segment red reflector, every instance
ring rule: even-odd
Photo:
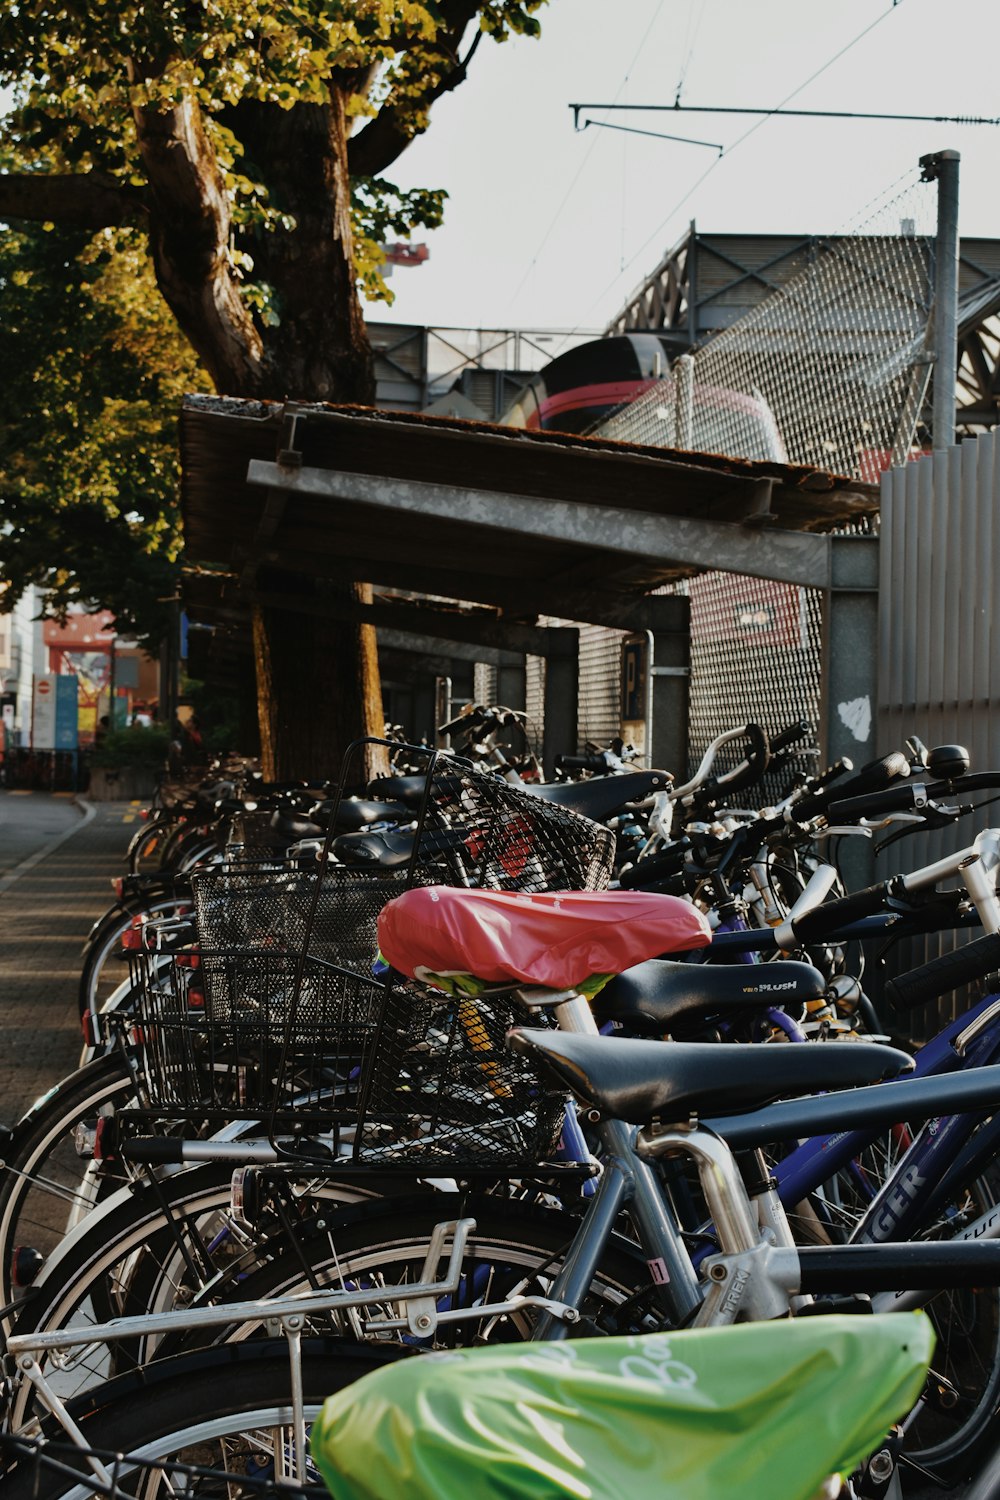
[[[189,987],[187,998],[188,1008],[194,1010],[204,1010],[205,1006],[205,997],[204,992],[201,988]]]
[[[145,808],[140,810],[140,818],[144,821],[148,821],[151,816],[151,809]]]
[[[201,965],[201,960],[200,955],[196,952],[179,952],[175,958],[175,964],[181,968],[198,969]]]
[[[100,1161],[114,1159],[116,1155],[117,1137],[114,1117],[102,1116],[97,1121],[94,1138],[93,1157],[95,1161]]]
[[[94,1031],[94,1018],[92,1012],[88,1011],[81,1016],[81,1027],[85,1044],[88,1048],[95,1046]]]
[[[124,886],[124,877],[116,877],[111,879],[111,885],[115,895],[118,900],[122,899]]]

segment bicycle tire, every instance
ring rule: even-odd
[[[199,1358],[167,1361],[129,1382],[115,1382],[72,1410],[86,1443],[93,1449],[136,1457],[131,1469],[127,1460],[115,1472],[123,1494],[146,1500],[178,1494],[161,1472],[149,1466],[160,1461],[191,1462],[216,1472],[205,1478],[192,1477],[184,1496],[214,1495],[234,1489],[222,1479],[222,1473],[240,1473],[240,1438],[248,1433],[247,1453],[271,1452],[273,1460],[287,1453],[292,1435],[290,1363],[286,1344],[272,1340],[264,1344],[239,1344],[206,1351]],[[314,1421],[325,1398],[401,1353],[357,1344],[341,1346],[310,1340],[303,1345],[302,1378],[306,1422]],[[93,1500],[93,1481],[56,1473],[43,1461],[25,1458],[3,1477],[5,1500]],[[69,1467],[82,1468],[83,1461],[67,1449],[61,1460]],[[53,1424],[47,1423],[47,1436],[53,1438]],[[211,1462],[217,1447],[219,1463]]]
[[[76,1125],[94,1118],[104,1105],[120,1107],[134,1096],[134,1080],[128,1061],[117,1054],[102,1057],[71,1074],[35,1105],[15,1127],[0,1164],[0,1305],[6,1306],[13,1300],[12,1263],[15,1247],[30,1247],[47,1257],[57,1246],[75,1209],[86,1211],[92,1204],[91,1195],[79,1191],[87,1168],[71,1141]]]
[[[78,1005],[80,1018],[96,1015],[120,982],[118,959],[123,952],[122,939],[138,915],[154,917],[192,911],[191,897],[165,893],[145,902],[132,902],[110,910],[102,920],[87,948],[78,985]]]
[[[70,1324],[75,1326],[217,1299],[215,1288],[224,1289],[228,1280],[237,1284],[263,1261],[285,1250],[289,1228],[271,1219],[257,1238],[231,1232],[230,1206],[231,1166],[221,1162],[188,1168],[163,1179],[137,1183],[116,1193],[58,1247],[19,1310],[12,1330],[17,1336]],[[61,1387],[66,1396],[75,1396],[110,1374],[135,1367],[153,1357],[159,1341],[153,1338],[118,1343],[110,1357],[102,1346],[81,1346],[62,1367]],[[303,1198],[306,1217],[317,1218],[322,1208],[330,1219],[352,1202],[365,1201],[387,1185],[373,1174],[372,1179],[315,1183]],[[22,1384],[12,1396],[10,1409],[16,1426],[25,1417],[31,1392]]]
[[[130,874],[151,873],[161,868],[162,853],[168,837],[174,825],[172,821],[154,817],[138,829],[130,841],[126,853],[126,863]]]

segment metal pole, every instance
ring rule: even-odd
[[[934,348],[935,354],[932,414],[934,451],[943,450],[953,445],[955,438],[956,384],[958,330],[958,274],[959,240],[958,221],[960,152],[946,150],[921,159],[924,180],[938,180],[938,200],[934,307]]]
[[[691,450],[693,446],[694,382],[695,361],[692,355],[681,355],[675,362],[673,369],[675,384],[675,447],[679,449]]]

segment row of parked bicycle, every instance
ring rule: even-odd
[[[350,758],[337,787],[266,786],[250,766],[218,768],[201,786],[161,799],[133,841],[113,906],[89,936],[81,982],[82,1064],[8,1133],[0,1182],[0,1256],[6,1360],[5,1496],[307,1493],[323,1475],[337,1500],[452,1493],[563,1495],[584,1452],[592,1494],[721,1495],[723,1482],[805,1499],[829,1471],[851,1469],[845,1495],[897,1494],[924,1472],[981,1500],[994,1491],[1000,1396],[1000,1213],[995,1166],[1000,1102],[1000,830],[985,829],[950,855],[847,895],[830,855],[838,840],[952,825],[1000,786],[1000,773],[973,773],[961,748],[908,746],[861,770],[795,771],[808,725],[769,737],[749,724],[719,736],[688,783],[631,765],[621,746],[563,765],[582,779],[528,783],[499,748],[507,710],[480,707],[449,727],[464,754],[391,745],[408,769],[359,787]],[[971,986],[959,1015],[916,1052],[894,1043],[866,991],[858,957],[889,938],[953,931],[960,945],[885,986],[892,1014]],[[759,1468],[737,1441],[729,1470],[657,1447],[649,1413],[694,1438],[709,1411],[714,1455],[747,1424],[719,1371],[765,1378],[752,1425],[774,1422]],[[426,1354],[486,1346],[480,1411],[475,1358],[443,1367]],[[768,806],[736,809],[768,772]],[[470,1429],[505,1433],[501,1447],[469,1445]],[[835,1350],[836,1379],[818,1374],[816,1349]],[[417,1464],[428,1429],[453,1435]],[[521,1414],[510,1429],[496,1415],[512,1398]],[[728,1351],[713,1374],[712,1351],[721,1329]],[[405,1444],[387,1429],[412,1410]]]

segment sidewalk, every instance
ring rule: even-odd
[[[91,925],[114,901],[110,879],[124,872],[124,856],[138,814],[138,804],[101,804],[87,817],[77,804],[39,792],[8,803],[17,794],[5,793],[3,807],[4,848],[22,851],[19,862],[4,856],[0,873],[9,877],[13,865],[36,859],[0,891],[0,1122],[13,1123],[36,1098],[78,1065],[82,1042],[78,1022],[77,993],[82,945]],[[65,841],[49,848],[61,834]]]

